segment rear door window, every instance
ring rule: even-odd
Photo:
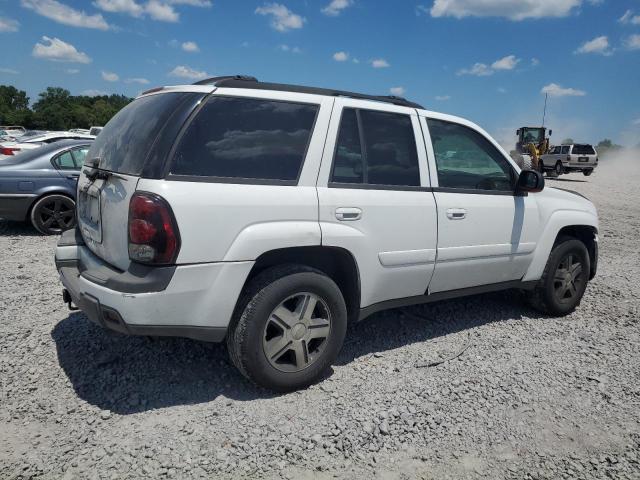
[[[77,148],[73,150],[72,151],[72,155],[73,155],[76,166],[76,168],[80,169],[83,166],[89,147],[80,147],[82,148]]]
[[[223,179],[297,182],[303,163],[319,106],[315,104],[307,104],[265,99],[214,96],[203,107],[188,127],[176,151],[171,169],[171,175],[214,177]]]
[[[75,163],[72,155],[71,151],[67,151],[54,158],[54,162],[57,168],[64,170],[76,169]]]
[[[562,146],[561,150],[561,154],[569,154],[569,152],[570,146]]]
[[[420,186],[420,180],[417,151],[411,119],[410,115],[370,110],[358,110],[347,108],[343,110],[334,158],[331,180],[332,183],[352,183],[369,185],[400,186]]]

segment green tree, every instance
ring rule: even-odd
[[[12,86],[0,85],[0,123],[5,124],[13,124],[22,125],[29,122],[31,113],[29,109],[29,98],[24,91],[19,90]]]
[[[609,139],[604,139],[599,142],[596,147],[597,153],[598,151],[599,156],[605,156],[620,150],[623,148],[622,146],[615,144]]]
[[[573,139],[569,137],[570,138],[566,138],[560,143],[563,145],[571,145],[575,143]]]

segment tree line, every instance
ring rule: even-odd
[[[30,100],[25,91],[19,90],[13,86],[0,85],[0,125],[20,125],[29,129],[48,130],[68,130],[74,128],[88,128],[92,126],[104,126],[118,111],[129,103],[132,99],[122,95],[88,96],[84,95],[74,96],[68,90],[58,87],[49,87],[38,95],[37,101],[30,107]]]

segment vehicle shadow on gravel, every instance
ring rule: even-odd
[[[124,335],[104,329],[90,322],[82,313],[74,312],[55,326],[52,332],[52,337],[56,345],[59,363],[79,397],[91,404],[121,414],[129,414],[177,405],[186,405],[210,402],[221,396],[235,400],[243,401],[274,396],[269,392],[254,386],[243,377],[229,361],[225,345],[180,338],[154,338]]]
[[[473,296],[381,312],[355,325],[348,334],[345,345],[338,360],[338,364],[343,365],[350,363],[354,359],[372,353],[390,350],[414,343],[423,342],[464,331],[492,323],[510,320],[520,321],[524,318],[547,318],[526,305],[520,293],[513,290],[507,291]],[[424,360],[436,360],[428,357],[430,351],[426,350]],[[461,340],[461,347],[465,340]]]
[[[30,223],[23,222],[19,222],[0,219],[0,236],[12,236],[35,237],[44,236],[36,230]]]
[[[121,414],[128,414],[177,405],[187,405],[209,402],[221,397],[241,401],[273,397],[277,395],[253,385],[243,378],[230,362],[224,345],[177,338],[149,338],[123,335],[106,330],[89,322],[82,313],[74,312],[55,326],[52,332],[60,365],[69,379],[77,395],[90,404]],[[371,353],[382,352],[418,342],[422,342],[487,324],[507,320],[519,320],[525,315],[530,318],[542,316],[524,305],[518,293],[509,291],[381,312],[349,329],[344,347],[337,361],[337,365],[347,365],[354,359]]]
[[[569,179],[563,178],[549,177],[545,177],[545,181],[563,182],[576,183],[588,183],[588,181],[587,180]]]

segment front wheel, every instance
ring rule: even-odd
[[[347,325],[346,305],[340,290],[333,280],[321,272],[304,266],[282,266],[266,270],[253,279],[245,290],[232,321],[227,338],[227,345],[231,359],[243,375],[256,384],[277,391],[289,391],[303,388],[317,381],[336,358],[343,344]]]
[[[542,276],[529,298],[532,305],[542,312],[559,316],[563,316],[573,312],[580,303],[587,286],[590,270],[590,259],[586,246],[579,240],[569,237],[565,237],[556,244],[551,252]]]
[[[593,172],[593,170],[591,169],[587,169],[589,170],[584,170],[583,173],[584,176],[590,176]]]
[[[556,175],[559,176],[563,174],[564,172],[564,168],[561,162],[559,161],[558,161],[555,166],[554,170]]]
[[[46,235],[58,234],[75,226],[75,202],[70,198],[63,195],[53,194],[44,197],[38,200],[32,208],[30,218],[32,224],[36,230]]]

